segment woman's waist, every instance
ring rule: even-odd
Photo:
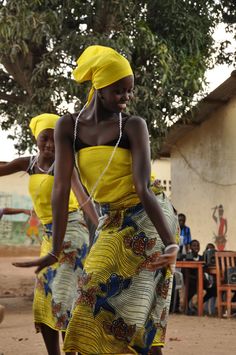
[[[122,210],[126,213],[135,213],[141,211],[143,208],[142,204],[138,195],[132,195],[134,196],[129,196],[123,199],[117,201],[109,202],[101,202],[99,203],[101,214],[107,214],[112,213],[112,211]],[[153,185],[149,188],[152,190],[155,195],[159,195],[163,194],[164,196],[163,188],[159,185]]]

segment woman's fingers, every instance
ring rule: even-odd
[[[11,264],[17,267],[33,267],[37,266],[35,273],[37,273],[40,271],[44,268],[53,264],[56,262],[55,258],[54,258],[49,254],[47,254],[47,255],[41,258],[35,259],[37,260],[22,262],[16,262]]]
[[[48,266],[52,265],[58,261],[50,254],[48,254],[42,258],[41,259],[39,263],[36,265],[38,266],[35,271],[35,273],[38,273],[39,272],[44,268]]]
[[[174,252],[172,253],[160,255],[154,260],[150,261],[146,264],[145,268],[150,271],[155,271],[164,267],[171,266],[172,270],[173,268],[173,266],[176,262],[176,252]]]
[[[18,267],[32,267],[37,266],[39,261],[37,260],[33,260],[35,261],[18,262],[15,262],[11,264],[15,266]]]

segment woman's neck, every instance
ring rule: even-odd
[[[51,166],[54,162],[55,158],[48,158],[44,156],[41,154],[39,154],[38,157],[37,162],[40,166],[41,167],[46,168],[44,169],[51,167]]]
[[[82,120],[89,122],[90,121],[96,124],[97,124],[101,121],[107,121],[113,119],[117,119],[119,116],[119,114],[105,109],[102,103],[101,104],[101,100],[97,94],[96,90],[91,101],[87,107],[86,107],[81,115]]]

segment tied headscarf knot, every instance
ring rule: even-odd
[[[73,75],[76,81],[80,83],[87,81],[92,81],[92,87],[89,94],[87,104],[91,101],[95,90],[100,89],[109,85],[123,78],[134,74],[129,63],[127,59],[123,56],[110,47],[106,47],[97,45],[93,45],[84,50],[84,51],[78,59],[77,62],[77,66],[73,72]]]

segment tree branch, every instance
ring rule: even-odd
[[[0,100],[2,100],[6,101],[10,103],[19,104],[27,101],[28,96],[24,95],[25,96],[19,96],[11,95],[1,92],[0,93]]]
[[[29,95],[32,95],[32,90],[30,86],[29,81],[23,69],[22,71],[22,59],[21,61],[17,58],[15,59],[15,63],[12,63],[9,59],[8,57],[3,57],[2,56],[1,61],[3,65],[7,71],[24,90],[26,90]]]

